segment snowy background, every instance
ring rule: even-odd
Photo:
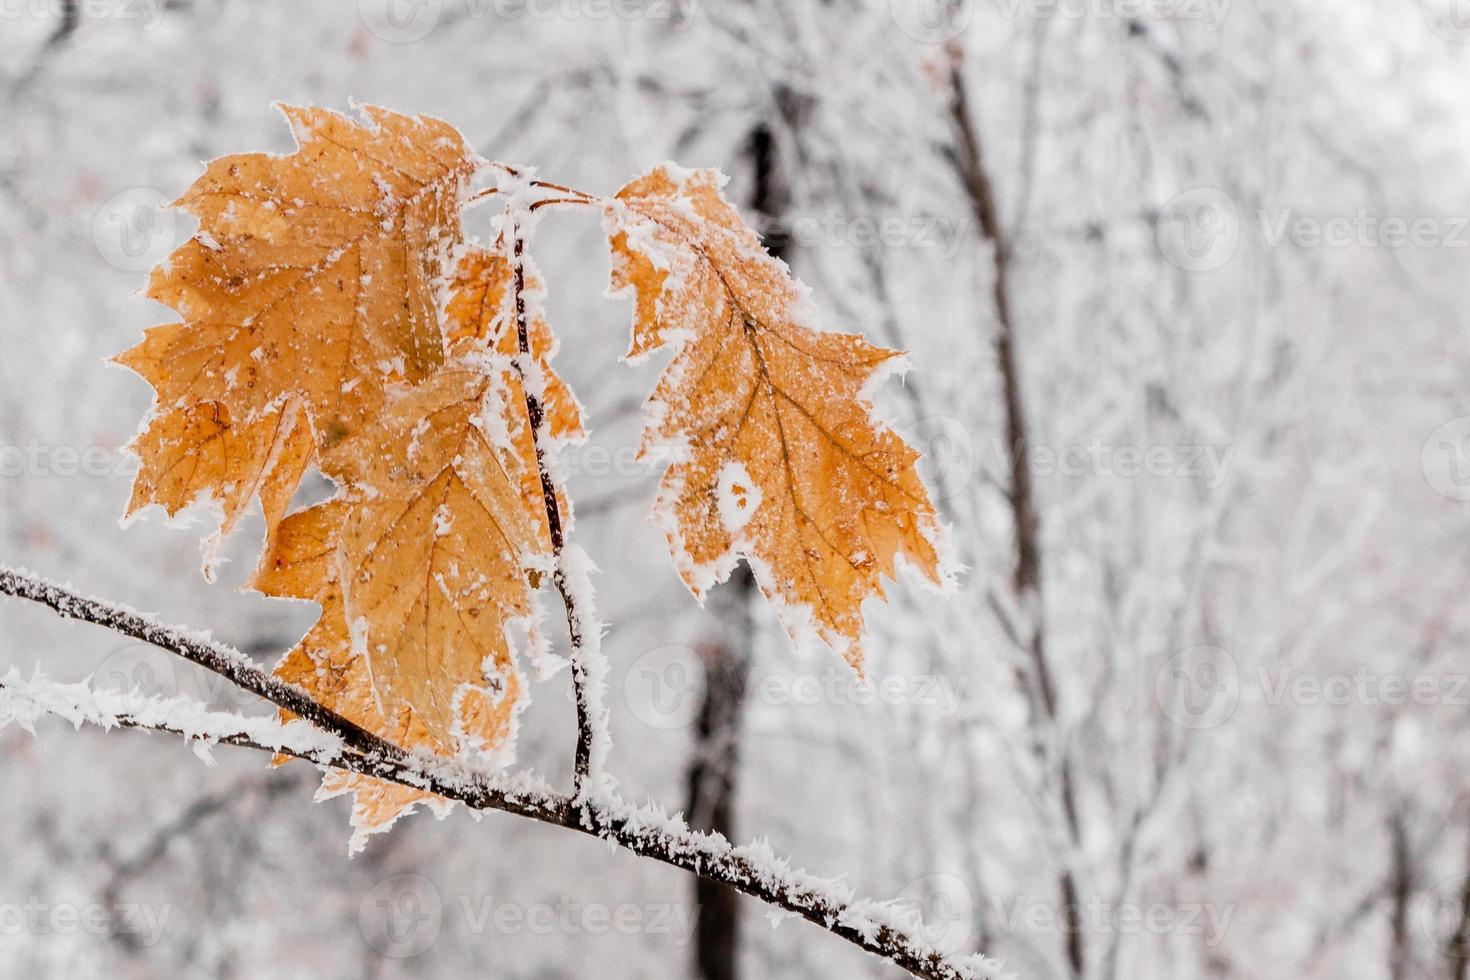
[[[536,241],[564,372],[587,406],[593,438],[572,455],[578,539],[599,563],[617,773],[625,796],[691,809],[690,766],[737,745],[722,825],[872,896],[912,901],[942,949],[986,951],[1026,978],[1464,978],[1470,834],[1470,164],[1470,8],[1461,0],[980,0],[962,4],[762,0],[259,0],[0,0],[0,559],[201,628],[271,665],[314,619],[312,609],[237,591],[259,549],[259,522],[236,535],[217,585],[200,578],[198,537],[153,518],[118,528],[132,472],[124,447],[151,399],[144,382],[103,362],[170,314],[135,294],[147,269],[193,232],[188,217],[161,210],[217,155],[291,146],[273,100],[346,108],[355,99],[451,120],[486,157],[539,166],[544,177],[604,194],[663,159],[726,170],[731,199],[759,220],[838,327],[911,350],[912,373],[882,391],[882,409],[917,443],[968,572],[951,598],[902,581],[874,614],[873,688],[861,688],[830,653],[791,650],[768,608],[727,588],[701,612],[682,589],[647,513],[657,474],[634,460],[640,404],[660,365],[622,366],[629,305],[602,298],[608,264],[597,220],[576,212],[548,216]],[[693,922],[707,907],[687,876],[568,833],[504,815],[412,816],[349,862],[346,802],[311,803],[316,773],[223,748],[210,769],[177,740],[49,725],[0,732],[0,975],[64,977],[895,977],[899,973],[800,921],[772,928],[758,903],[739,903],[739,937],[698,973]],[[12,601],[0,602],[0,669],[189,695],[250,712],[261,706],[178,660]],[[1005,268],[1039,518],[1040,593],[1019,594],[992,243],[975,217],[952,100],[958,83],[1008,246]],[[519,756],[565,786],[574,729],[564,674],[534,689]],[[710,739],[698,719],[731,662],[748,670],[735,726]],[[1041,630],[1055,707],[1040,704],[1032,637]]]

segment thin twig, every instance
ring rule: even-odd
[[[1008,501],[1012,512],[1016,555],[1013,582],[1015,592],[1030,619],[1028,650],[1035,688],[1032,698],[1044,723],[1054,727],[1059,723],[1059,703],[1047,650],[1046,602],[1040,520],[1027,450],[1029,434],[1016,327],[1010,294],[1011,242],[1000,220],[994,188],[985,163],[980,137],[971,110],[965,78],[963,49],[957,43],[949,47],[949,111],[956,138],[955,165],[981,233],[990,242],[993,267],[992,295],[998,327],[995,344],[1000,375],[1010,469]],[[1081,838],[1072,761],[1064,744],[1058,749],[1061,804],[1071,845],[1077,848]],[[1082,931],[1070,922],[1065,929],[1066,955],[1073,977],[1082,977],[1087,966]],[[1075,875],[1068,865],[1058,875],[1063,907],[1076,908],[1078,893]]]
[[[529,210],[534,212],[544,207],[562,204],[569,204],[587,206],[595,206],[599,203],[595,200],[573,197],[559,197],[555,198],[546,198],[535,201],[530,205]]]
[[[543,180],[531,179],[528,186],[550,190],[577,197],[588,203],[600,203],[602,199],[595,195],[560,184]],[[513,178],[521,177],[522,172],[520,168],[497,161],[490,161],[490,166],[497,168]]]
[[[540,180],[532,180],[531,185],[535,187],[551,190],[570,195],[580,198],[590,203],[596,203],[599,199],[594,195],[557,183]]]
[[[578,731],[574,760],[574,796],[580,800],[584,798],[594,766],[597,727],[606,724],[606,717],[594,705],[595,696],[589,672],[584,625],[590,622],[591,610],[581,609],[576,595],[570,585],[565,562],[565,532],[559,500],[562,490],[548,465],[547,433],[543,430],[546,415],[540,394],[530,383],[531,368],[526,362],[531,356],[525,286],[524,240],[518,220],[511,214],[509,221],[518,356],[513,362],[521,384],[535,456],[553,554],[553,582],[563,601],[569,630],[572,674]]]

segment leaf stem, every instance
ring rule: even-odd
[[[521,226],[514,213],[507,216],[513,277],[512,284],[518,355],[513,362],[520,381],[533,443],[554,561],[553,582],[562,598],[568,625],[571,650],[572,676],[577,719],[577,736],[573,767],[574,799],[585,801],[592,777],[599,763],[597,747],[599,729],[606,726],[606,715],[601,706],[600,692],[595,690],[587,645],[587,625],[596,630],[595,617],[590,609],[584,609],[576,591],[571,586],[565,562],[566,536],[560,504],[563,489],[549,468],[545,412],[540,392],[531,384],[527,362],[531,357],[527,307],[524,244]],[[594,812],[588,807],[585,811],[590,818]]]
[[[579,203],[600,204],[602,199],[595,195],[558,183],[536,179],[528,181],[529,186],[558,192],[577,199]],[[517,167],[497,161],[491,161],[489,165],[505,172],[509,177],[522,177],[522,169]],[[477,194],[470,201],[478,200],[481,196]],[[543,202],[538,202],[532,205],[533,210],[538,205]]]
[[[596,206],[598,201],[588,198],[565,197],[545,198],[532,203],[528,209],[533,212],[543,207],[561,204],[569,204],[589,206]]]

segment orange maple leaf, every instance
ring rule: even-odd
[[[809,630],[861,670],[864,599],[885,595],[881,576],[892,576],[900,556],[937,584],[942,583],[942,529],[915,466],[919,454],[874,417],[866,391],[876,375],[900,354],[875,347],[858,335],[823,332],[812,326],[804,288],[770,255],[720,192],[722,178],[712,170],[683,171],[661,166],[622,188],[605,210],[613,261],[611,288],[616,293],[631,291],[635,301],[630,360],[668,344],[675,354],[652,395],[641,452],[671,454],[655,509],[682,578],[697,596],[727,577],[741,556],[750,563],[761,588],[794,638]]]
[[[354,651],[365,656],[375,694],[387,714],[408,706],[431,732],[446,741],[453,734],[458,686],[513,671],[505,630],[531,616],[529,568],[549,567],[550,547],[539,496],[526,500],[521,482],[506,464],[513,450],[495,430],[506,414],[490,377],[478,369],[446,367],[426,382],[388,401],[378,421],[322,458],[322,470],[341,485],[348,508],[341,527],[336,564]]]
[[[176,204],[199,217],[201,231],[152,274],[146,295],[173,307],[184,320],[150,329],[140,344],[116,358],[155,386],[158,406],[136,444],[142,463],[129,513],[155,502],[172,514],[202,494],[220,504],[222,532],[232,527],[255,491],[273,479],[288,499],[304,468],[302,438],[310,431],[316,449],[326,449],[361,429],[381,405],[389,383],[425,379],[445,358],[438,303],[449,255],[459,246],[461,201],[479,161],[455,130],[440,121],[364,106],[365,123],[323,109],[282,107],[299,147],[289,155],[245,154],[215,159]]]
[[[333,500],[286,517],[263,557],[252,587],[268,595],[317,601],[322,610],[319,620],[275,668],[276,677],[299,686],[325,706],[398,745],[449,756],[459,747],[431,732],[407,706],[386,715],[377,700],[366,660],[352,649],[341,590],[335,570],[339,533],[351,505],[344,500]],[[331,770],[324,776],[320,798],[350,793],[355,797],[351,823],[356,830],[351,847],[360,849],[368,835],[388,830],[396,820],[423,802],[442,812],[444,802],[430,793],[346,771]],[[458,730],[466,747],[485,753],[513,744],[517,717],[523,705],[519,676],[512,670],[504,672],[502,689],[496,693],[487,686],[468,685],[458,704]],[[283,721],[291,718],[290,712],[281,711]]]
[[[425,382],[388,388],[376,419],[321,455],[320,466],[340,487],[336,498],[287,517],[268,546],[253,586],[266,594],[315,600],[323,610],[318,622],[275,671],[345,716],[399,745],[448,755],[509,749],[525,687],[510,652],[508,630],[532,620],[536,570],[550,567],[550,541],[519,378],[509,360],[518,349],[509,298],[510,267],[502,255],[473,248],[461,261],[446,311],[454,357]],[[419,802],[435,802],[430,794],[348,772],[325,777],[323,794],[354,793],[353,822],[361,835],[383,830]],[[566,436],[581,429],[576,400],[560,385],[551,427]],[[550,376],[551,334],[538,318],[534,351],[542,371]]]

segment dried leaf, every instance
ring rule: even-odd
[[[760,586],[794,637],[810,629],[860,670],[864,599],[885,595],[881,576],[891,577],[901,556],[935,583],[941,582],[941,527],[915,467],[919,454],[873,416],[866,389],[898,356],[855,335],[819,332],[806,305],[805,289],[769,254],[720,192],[721,178],[713,171],[660,167],[624,187],[605,213],[613,260],[612,291],[632,291],[635,303],[630,359],[668,344],[675,354],[651,397],[642,451],[671,453],[655,509],[683,580],[698,597],[727,577],[740,556],[749,560]]]
[[[212,576],[212,557],[253,497],[259,496],[268,529],[279,524],[313,455],[311,433],[294,398],[251,421],[236,423],[223,403],[203,402],[158,416],[132,445],[141,462],[128,511],[132,514],[151,504],[161,504],[170,517],[192,504],[201,493],[212,489],[220,515],[220,525],[206,546],[206,572]]]
[[[152,328],[141,343],[116,359],[149,381],[157,391],[157,411],[136,444],[143,461],[132,509],[156,502],[173,509],[202,494],[220,502],[224,528],[232,526],[250,499],[234,490],[269,470],[281,444],[258,436],[268,417],[301,405],[318,449],[327,449],[362,429],[380,407],[390,382],[424,380],[445,360],[438,305],[448,258],[461,242],[459,212],[467,183],[479,161],[454,130],[442,122],[364,106],[364,123],[322,109],[282,107],[299,147],[291,155],[245,154],[216,159],[176,204],[199,216],[201,231],[152,274],[147,295],[176,309],[184,321]],[[196,452],[207,438],[217,451]]]
[[[506,414],[486,374],[471,368],[444,368],[429,381],[390,400],[377,423],[322,458],[322,469],[341,485],[349,505],[340,534],[337,565],[354,652],[365,654],[375,694],[387,715],[409,706],[434,736],[447,740],[453,733],[458,686],[490,679],[500,685],[513,670],[505,631],[532,614],[527,569],[549,563],[549,542],[537,498],[527,501],[519,481],[508,473],[503,455],[512,450],[494,430]]]
[[[276,667],[275,676],[299,686],[329,708],[401,746],[448,756],[460,747],[435,735],[416,716],[411,707],[401,707],[386,717],[375,695],[366,659],[351,648],[342,595],[335,571],[340,530],[351,506],[346,500],[334,500],[287,517],[264,557],[252,586],[269,595],[314,600],[322,606],[322,617]],[[352,792],[355,798],[351,821],[356,831],[352,847],[359,850],[368,835],[387,830],[397,819],[422,802],[438,807],[443,801],[429,793],[349,772],[333,771],[324,775],[320,799]],[[517,716],[523,704],[521,683],[514,669],[504,675],[503,690],[497,694],[484,687],[470,686],[459,702],[457,729],[466,748],[484,753],[513,744]]]

